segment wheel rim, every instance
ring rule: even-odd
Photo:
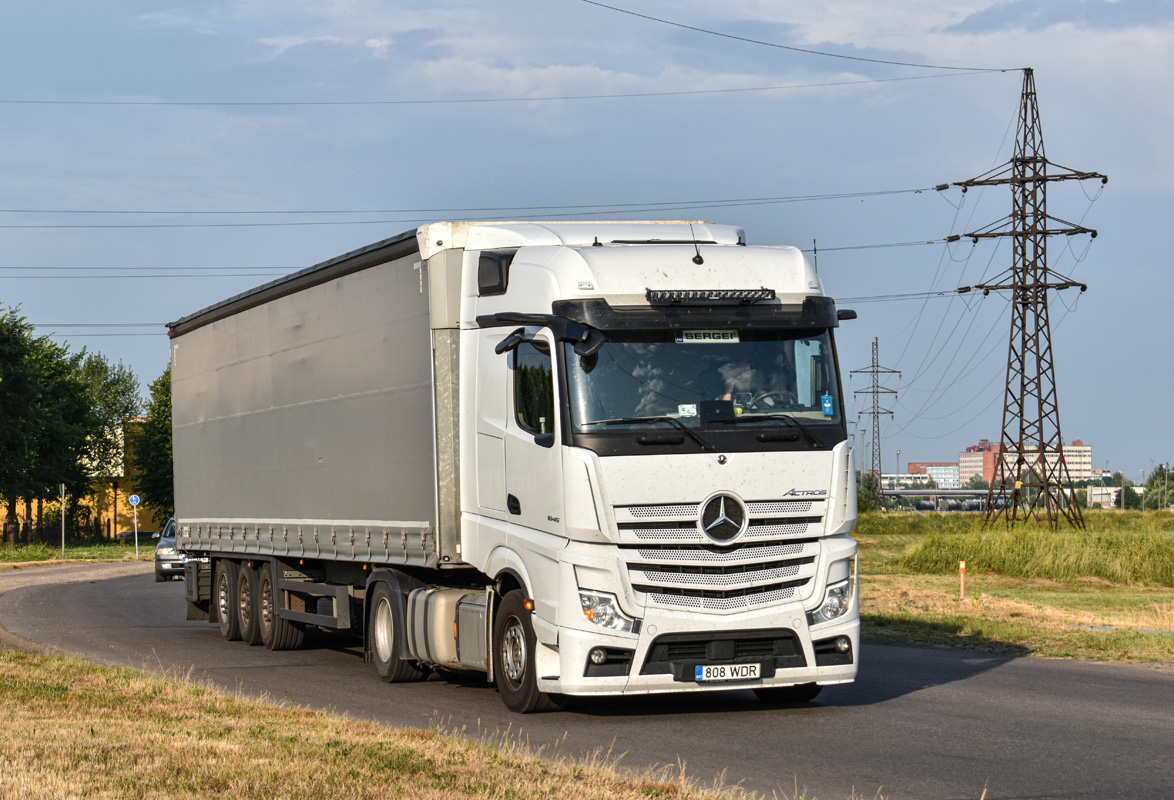
[[[263,630],[267,631],[272,628],[274,616],[272,590],[272,586],[267,576],[262,578],[261,585],[261,594],[260,598],[261,604],[261,623]]]
[[[251,593],[251,587],[247,576],[242,576],[239,584],[238,593],[238,602],[240,613],[240,618],[243,626],[248,627],[251,621],[252,604]]]
[[[393,653],[394,625],[392,610],[388,598],[381,598],[375,612],[375,648],[377,656],[381,662],[386,663],[390,662]]]
[[[229,589],[227,575],[221,572],[217,587],[217,603],[220,620],[224,621],[228,620],[231,610],[229,602]]]
[[[513,684],[520,684],[526,670],[526,649],[525,634],[521,623],[517,617],[510,617],[506,624],[506,628],[502,639],[501,650],[502,664],[507,677]]]

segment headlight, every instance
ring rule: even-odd
[[[586,618],[595,624],[608,629],[623,632],[633,632],[636,627],[636,620],[626,615],[620,610],[617,598],[610,594],[580,589],[579,593],[583,612]]]
[[[852,578],[829,585],[826,590],[824,600],[816,610],[808,613],[808,625],[816,625],[834,620],[842,616],[848,612],[852,603],[853,595]]]
[[[176,552],[175,548],[167,547],[157,548],[156,553],[158,555],[174,555]]]

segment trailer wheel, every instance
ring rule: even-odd
[[[377,673],[382,680],[389,683],[420,681],[426,677],[426,673],[418,663],[400,657],[400,639],[406,629],[401,594],[398,598],[389,584],[381,581],[374,584],[371,594],[371,610],[369,620],[368,639]]]
[[[777,703],[802,703],[811,701],[820,694],[822,687],[814,683],[777,687],[769,687],[754,689],[756,696],[764,702]]]
[[[253,646],[261,643],[259,620],[260,616],[260,609],[257,571],[247,564],[240,564],[238,568],[238,572],[236,600],[236,609],[241,639],[248,645]]]
[[[278,613],[277,600],[280,596],[274,577],[274,568],[272,563],[267,562],[261,565],[259,572],[257,595],[259,608],[257,621],[261,643],[270,651],[296,649],[301,646],[304,638],[304,630],[300,625],[279,617]]]
[[[524,593],[520,590],[515,590],[506,594],[500,603],[494,620],[493,642],[494,675],[502,701],[510,710],[519,713],[543,712],[562,708],[566,701],[563,697],[539,691],[537,687],[535,655],[536,639],[531,621],[531,612],[526,609]]]
[[[214,595],[220,630],[224,639],[231,641],[241,639],[238,617],[236,611],[237,572],[237,566],[235,562],[224,559],[218,559],[215,564]]]

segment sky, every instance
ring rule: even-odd
[[[911,461],[949,461],[980,438],[1000,439],[1010,324],[1007,294],[956,293],[956,288],[994,280],[1012,265],[1009,241],[942,241],[980,229],[1012,211],[1008,187],[933,189],[984,174],[1012,157],[1025,66],[1033,69],[1047,157],[1065,168],[1103,173],[1111,179],[1049,185],[1048,213],[1099,232],[1049,240],[1049,268],[1089,286],[1051,294],[1052,343],[1062,435],[1093,446],[1094,462],[1137,481],[1157,463],[1174,462],[1174,430],[1157,423],[1174,386],[1168,349],[1171,267],[1163,234],[1174,203],[1174,2],[1168,0],[827,0],[817,3],[782,0],[617,0],[612,8],[585,0],[412,0],[261,0],[168,3],[9,2],[0,31],[0,306],[18,307],[39,333],[129,364],[146,388],[168,364],[166,323],[282,275],[438,219],[702,219],[745,227],[749,243],[814,247],[825,290],[860,315],[836,333],[850,415],[871,406],[866,375],[875,339],[886,376],[881,450],[886,473]]]

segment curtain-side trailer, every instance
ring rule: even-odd
[[[482,671],[514,712],[545,710],[572,696],[752,689],[765,699],[807,701],[825,685],[852,681],[857,671],[859,624],[855,541],[856,493],[833,336],[839,320],[855,317],[825,296],[816,271],[795,248],[746,246],[743,229],[702,222],[440,222],[373,244],[239,295],[171,324],[177,544],[185,555],[189,617],[215,621],[225,638],[275,649],[299,647],[309,625],[356,632],[381,678],[394,683],[421,679],[434,670]]]

